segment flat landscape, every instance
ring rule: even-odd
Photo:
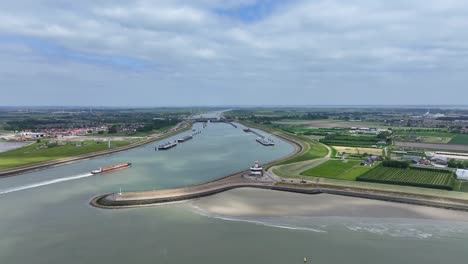
[[[108,146],[107,142],[102,142],[89,140],[79,143],[67,143],[64,145],[50,145],[49,147],[44,143],[36,143],[20,148],[0,153],[0,169],[5,169],[34,164],[79,155],[108,149]],[[111,148],[113,148],[127,145],[131,143],[131,141],[111,141]]]
[[[462,145],[468,145],[468,134],[457,134],[459,135],[455,135],[450,141],[449,144]]]
[[[468,145],[464,145],[444,144],[434,144],[428,143],[408,142],[402,142],[396,141],[395,140],[394,145],[400,147],[411,147],[425,149],[432,149],[436,150],[438,149],[443,150],[464,151],[468,151]]]
[[[382,128],[386,128],[386,126],[380,123],[372,122],[356,122],[352,121],[332,120],[326,119],[324,120],[281,120],[273,122],[274,124],[293,125],[300,125],[304,126],[308,128],[340,128],[361,127],[369,127]]]
[[[371,148],[353,147],[333,146],[334,150],[335,148],[337,152],[344,152],[348,154],[357,154],[361,155],[366,153],[372,155],[382,155],[383,151],[382,149],[375,148]]]
[[[380,166],[365,173],[357,178],[358,181],[363,181],[381,183],[385,183],[420,187],[453,190],[455,179],[452,172],[444,170],[407,168],[405,169]]]
[[[350,160],[346,161],[338,160],[330,160],[318,166],[303,172],[302,175],[316,177],[321,177],[337,179],[346,180],[354,180],[360,175],[374,168],[370,166],[360,166],[361,161]]]

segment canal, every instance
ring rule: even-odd
[[[312,196],[278,193],[272,191],[236,190],[190,202],[144,208],[105,210],[91,207],[88,203],[93,196],[110,192],[161,189],[205,182],[248,168],[256,159],[263,163],[286,156],[294,150],[293,146],[277,138],[275,147],[265,147],[255,141],[256,136],[242,131],[242,126],[235,128],[229,124],[213,123],[204,128],[198,123],[194,129],[203,131],[192,139],[167,151],[154,151],[154,146],[174,139],[178,136],[128,151],[0,180],[0,263],[18,264],[29,263],[98,263],[102,264],[157,263],[300,263],[306,255],[311,263],[439,263],[447,261],[459,262],[467,257],[468,229],[466,214],[461,213],[437,220],[436,216],[447,211],[437,211],[424,207],[398,207],[391,203],[380,204],[369,200],[327,196]],[[88,176],[91,169],[132,161],[132,168],[94,176]]]

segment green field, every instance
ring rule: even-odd
[[[452,140],[448,143],[451,144],[464,145],[468,145],[468,134],[457,134],[456,136],[452,138]]]
[[[425,131],[420,129],[416,130],[400,130],[396,129],[395,131],[394,129],[394,134],[398,136],[418,136],[425,137],[447,137],[452,138],[455,134],[450,133],[445,130],[447,129],[445,129],[438,131]]]
[[[79,142],[81,146],[75,146],[78,142],[70,143],[72,142],[66,144],[47,148],[44,143],[36,143],[17,149],[11,150],[6,152],[0,153],[0,169],[5,169],[28,165],[64,158],[95,152],[108,149],[108,145],[107,142],[98,142],[88,140],[90,141]],[[111,141],[111,148],[113,148],[127,145],[131,143],[130,141]]]
[[[450,190],[452,191],[456,180],[452,172],[441,170],[440,171],[434,170],[410,168],[405,169],[380,166],[358,177],[357,180],[361,181],[402,185]]]
[[[460,181],[459,190],[459,191],[464,192],[468,192],[468,181]]]
[[[443,144],[449,143],[452,139],[452,137],[444,137],[424,136],[419,136],[415,139],[408,136],[396,136],[394,139],[395,141],[410,142],[432,143],[436,143]]]
[[[378,142],[382,140],[376,137],[378,136],[372,135],[358,135],[350,134],[352,135],[340,134],[331,135],[326,135],[325,139],[320,140],[320,143],[321,142],[328,145],[338,146],[355,147],[370,147],[376,145],[378,145]]]
[[[300,174],[307,176],[319,177],[339,179],[344,180],[355,180],[359,176],[368,171],[374,167],[365,166],[361,166],[359,161],[347,161],[343,162],[342,160],[330,160],[318,166],[303,172]]]

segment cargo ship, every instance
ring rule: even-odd
[[[161,145],[160,145],[155,149],[158,150],[167,150],[176,146],[177,146],[177,141],[173,141],[175,142],[169,142],[165,144]]]
[[[276,144],[270,139],[268,140],[264,138],[258,137],[256,140],[256,141],[265,146],[273,146]]]
[[[177,141],[179,142],[183,142],[193,139],[193,136],[191,135],[187,135],[183,137],[178,139]]]
[[[91,173],[93,174],[97,174],[111,171],[120,169],[127,168],[131,166],[131,163],[125,163],[123,164],[115,165],[110,167],[104,168],[100,168],[96,170],[92,170]]]

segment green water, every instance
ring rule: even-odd
[[[305,255],[313,263],[439,263],[449,261],[460,263],[468,256],[468,236],[463,223],[437,222],[427,222],[417,234],[433,231],[434,227],[455,228],[429,236],[395,236],[388,232],[376,232],[368,227],[383,222],[378,219],[357,220],[353,218],[320,217],[316,218],[286,217],[224,218],[219,216],[199,214],[190,203],[141,208],[116,210],[104,210],[91,207],[87,204],[94,195],[122,190],[148,190],[174,187],[203,182],[245,169],[255,161],[265,162],[282,157],[293,151],[293,146],[278,140],[276,147],[265,147],[255,142],[255,136],[226,124],[211,124],[204,130],[198,123],[195,129],[202,129],[203,133],[169,151],[155,152],[151,145],[121,153],[0,180],[0,263],[16,264],[37,263],[98,263],[102,264],[137,263],[301,263]],[[132,168],[86,178],[86,172],[100,167],[125,162],[133,162]],[[418,220],[399,220],[395,223],[389,220],[391,228],[414,226]],[[83,178],[54,183],[54,180],[79,175]],[[357,227],[356,220],[362,228],[358,230],[349,226]]]

